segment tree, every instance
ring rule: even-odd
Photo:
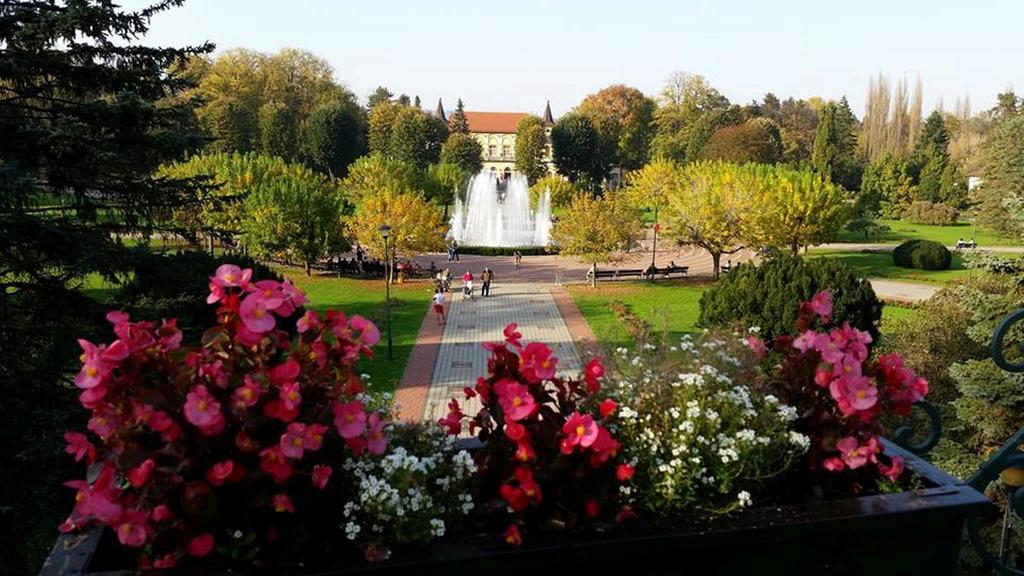
[[[245,216],[242,227],[242,241],[249,252],[255,257],[265,259],[280,258],[302,262],[308,277],[312,264],[326,256],[347,250],[349,246],[343,233],[343,216],[345,212],[345,203],[338,189],[323,176],[301,165],[290,165],[280,176],[263,181],[246,199],[244,206]]]
[[[672,159],[681,164],[691,159],[687,154],[692,128],[705,113],[723,110],[729,107],[729,100],[711,86],[703,76],[681,72],[674,72],[667,80],[659,96],[657,109],[654,114],[655,135],[652,141],[652,151],[654,155]]]
[[[443,144],[448,137],[446,125],[440,120],[418,108],[396,103],[380,103],[372,109],[369,122],[369,147],[370,151],[411,163],[424,170],[428,164],[438,162]]]
[[[701,158],[712,160],[722,160],[739,163],[751,162],[764,163],[776,163],[782,158],[782,142],[777,126],[768,119],[758,118],[743,124],[726,126],[715,131],[699,154]]]
[[[197,89],[198,94],[205,103],[195,111],[200,124],[212,138],[209,148],[214,151],[255,151],[259,142],[258,113],[261,107],[264,78],[261,68],[264,55],[243,49],[225,51],[207,66]]]
[[[819,121],[815,135],[811,157],[811,164],[818,173],[832,181],[850,190],[859,188],[859,172],[857,168],[856,153],[855,119],[844,97],[838,104],[831,102],[825,104],[819,114]]]
[[[583,194],[575,196],[570,204],[560,215],[551,232],[552,240],[558,244],[561,254],[575,257],[581,261],[593,264],[595,271],[598,263],[614,262],[620,260],[626,251],[635,246],[643,235],[642,221],[639,211],[628,202],[624,195],[616,193],[608,193],[601,197],[594,197]],[[592,278],[592,284],[596,286],[596,273]]]
[[[456,133],[469,134],[469,125],[468,120],[465,114],[464,106],[462,100],[458,98],[455,110],[448,120],[448,127],[450,132]]]
[[[579,104],[576,111],[590,119],[592,123],[599,131],[599,136],[614,149],[614,158],[611,163],[627,170],[641,168],[650,157],[650,147],[654,134],[654,112],[657,106],[655,102],[637,89],[616,83],[588,96]]]
[[[681,185],[681,174],[680,167],[674,161],[666,159],[654,159],[641,169],[628,173],[625,193],[628,199],[638,208],[652,210],[654,214],[654,221],[658,222],[659,213],[667,206],[669,198],[674,192],[674,188]]]
[[[367,97],[367,105],[366,107],[368,111],[372,111],[378,104],[391,102],[394,94],[384,86],[379,86]]]
[[[798,170],[781,165],[748,167],[757,183],[751,187],[752,194],[750,207],[748,211],[745,234],[748,245],[788,249],[794,255],[798,254],[800,248],[829,241],[846,223],[850,216],[846,195],[841,187],[821,178],[820,174],[807,170]]]
[[[294,112],[282,103],[278,102],[269,102],[260,107],[259,114],[260,152],[265,155],[276,156],[289,160],[297,158],[297,120]]]
[[[701,115],[689,130],[689,138],[685,150],[685,162],[691,162],[696,161],[702,158],[704,149],[715,133],[721,128],[742,123],[736,108],[726,108],[718,110],[712,110]]]
[[[749,171],[730,163],[705,161],[687,165],[682,171],[681,185],[671,189],[666,212],[666,234],[680,243],[695,245],[705,249],[712,256],[714,276],[718,277],[721,256],[739,251],[745,238],[746,214],[750,206],[749,198],[750,192],[756,185]]]
[[[555,174],[548,174],[537,180],[529,189],[531,201],[535,207],[546,190],[550,195],[551,204],[553,208],[561,208],[569,205],[574,197],[584,192],[578,187],[561,175]]]
[[[925,156],[930,154],[944,157],[948,157],[948,148],[950,139],[946,124],[945,117],[941,111],[935,110],[929,115],[924,124],[920,135],[915,146],[915,155]]]
[[[1021,98],[1017,97],[1013,89],[1009,88],[1004,92],[997,95],[997,105],[989,111],[991,115],[997,122],[999,122],[1013,118],[1020,114],[1021,110],[1022,102]]]
[[[427,199],[443,207],[445,219],[448,215],[448,206],[453,203],[458,191],[466,188],[469,180],[474,173],[469,172],[457,165],[442,162],[439,164],[429,165],[422,178],[421,187]]]
[[[553,161],[559,173],[565,176],[573,183],[585,182],[589,188],[596,189],[603,181],[608,172],[608,158],[602,157],[600,138],[591,121],[587,117],[577,114],[571,113],[562,116],[552,129],[551,136],[553,151]]]
[[[357,206],[355,213],[348,221],[348,231],[370,255],[379,258],[385,258],[384,245],[378,228],[383,225],[388,225],[391,229],[388,244],[393,253],[409,257],[425,252],[439,251],[444,248],[444,239],[445,227],[438,209],[417,193],[390,193],[386,192],[367,197]]]
[[[916,196],[916,188],[910,175],[908,165],[906,161],[892,153],[885,153],[865,168],[861,189],[861,195],[865,195],[871,198],[877,198],[880,214],[886,218],[898,219],[906,208],[911,204]]]
[[[185,63],[212,50],[212,45],[161,48],[141,45],[153,16],[181,2],[161,2],[140,11],[126,10],[111,2],[85,0],[73,2],[8,1],[0,9],[0,251],[0,427],[0,459],[0,506],[4,511],[4,533],[19,537],[5,540],[0,557],[6,574],[36,573],[52,543],[53,528],[67,513],[68,504],[58,483],[69,474],[61,445],[64,431],[77,427],[81,409],[71,379],[81,352],[75,337],[110,340],[110,333],[99,334],[105,308],[81,291],[85,276],[96,273],[110,280],[133,271],[132,252],[116,238],[122,233],[150,234],[160,212],[194,202],[194,182],[153,177],[157,165],[201,147],[203,140],[193,129],[193,83]]]
[[[880,74],[877,78],[873,77],[870,80],[862,130],[860,134],[860,144],[863,154],[868,161],[874,161],[886,153],[904,155],[911,152],[917,141],[920,128],[921,104],[923,88],[919,79],[915,85],[912,101],[908,103],[908,90],[905,78],[895,84],[895,89],[887,76]]]
[[[383,194],[399,195],[416,192],[419,188],[420,176],[416,167],[410,163],[378,154],[372,154],[360,158],[352,164],[341,186],[352,202],[358,204],[367,198]]]
[[[956,162],[949,161],[946,165],[943,171],[940,182],[939,197],[939,201],[958,210],[962,210],[968,207],[968,192],[966,179]]]
[[[523,118],[518,124],[515,145],[515,170],[525,175],[531,185],[548,174],[549,170],[545,159],[547,151],[548,139],[543,122],[539,117],[530,115]]]
[[[450,135],[442,148],[440,157],[441,163],[456,165],[469,174],[475,174],[483,170],[483,162],[482,158],[483,150],[482,146],[477,139],[467,133],[455,132]]]
[[[1018,116],[1005,120],[996,126],[983,148],[983,183],[976,191],[979,207],[978,222],[1006,234],[1020,234],[1024,228],[1024,116]]]
[[[303,131],[303,156],[311,166],[327,174],[332,178],[344,176],[350,165],[367,150],[366,127],[367,123],[365,113],[356,103],[348,100],[334,100],[319,105],[312,110]]]

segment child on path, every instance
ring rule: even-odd
[[[463,276],[464,288],[464,298],[468,297],[471,301],[473,297],[473,281],[474,277],[471,271],[467,270]]]
[[[437,288],[432,299],[433,309],[437,319],[438,325],[443,325],[446,323],[445,314],[445,296],[443,290]]]

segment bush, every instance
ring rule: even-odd
[[[876,342],[879,336],[878,325],[881,317],[882,305],[867,280],[859,277],[848,266],[837,260],[824,258],[805,261],[797,257],[785,255],[769,259],[758,266],[742,265],[736,267],[701,296],[699,324],[706,327],[740,324],[746,327],[759,327],[764,337],[770,340],[776,336],[790,332],[796,320],[801,303],[808,300],[819,291],[827,289],[832,293],[834,309],[829,325],[838,326],[847,321],[854,327],[868,332]]]
[[[956,209],[948,205],[941,203],[935,203],[927,201],[915,201],[902,213],[902,219],[915,224],[947,226],[956,224],[959,214]]]
[[[937,242],[919,239],[906,241],[895,248],[892,254],[894,264],[901,267],[928,270],[945,270],[950,268],[952,256],[948,248]]]
[[[557,248],[553,247],[533,246],[508,247],[468,246],[460,245],[458,251],[460,255],[502,256],[512,256],[517,249],[525,256],[533,256],[558,253]]]

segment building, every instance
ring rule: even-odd
[[[523,112],[489,112],[468,110],[464,112],[469,125],[469,132],[481,144],[482,150],[483,169],[502,179],[507,178],[515,168],[515,147],[517,127],[520,121],[530,114]],[[554,121],[548,101],[542,118],[548,138],[544,159],[548,166],[549,171],[554,172],[550,135]],[[448,121],[441,100],[439,100],[435,115],[444,121]]]

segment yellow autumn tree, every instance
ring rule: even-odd
[[[719,275],[721,255],[735,253],[743,248],[746,235],[747,218],[754,190],[759,184],[752,170],[748,167],[719,161],[705,161],[691,164],[682,169],[679,186],[670,188],[666,209],[667,234],[680,243],[700,246],[712,256],[714,276]]]
[[[751,187],[751,206],[748,212],[745,233],[748,245],[791,250],[794,255],[803,247],[831,240],[836,232],[845,225],[850,216],[850,202],[842,188],[824,180],[819,175],[808,170],[797,170],[781,165],[753,165],[749,168],[759,185]]]
[[[444,250],[445,225],[439,210],[417,193],[380,193],[365,198],[357,207],[355,213],[348,223],[349,232],[372,257],[385,258],[384,243],[379,230],[380,226],[385,225],[391,227],[389,245],[393,254],[400,254],[408,257],[427,252]]]
[[[624,194],[608,192],[603,196],[595,198],[585,194],[575,196],[568,206],[560,215],[551,232],[552,238],[559,248],[561,254],[576,257],[581,261],[593,264],[595,268],[598,263],[606,263],[620,261],[625,253],[638,243],[643,233],[642,219],[639,211],[628,200]],[[591,279],[596,285],[596,273]]]

